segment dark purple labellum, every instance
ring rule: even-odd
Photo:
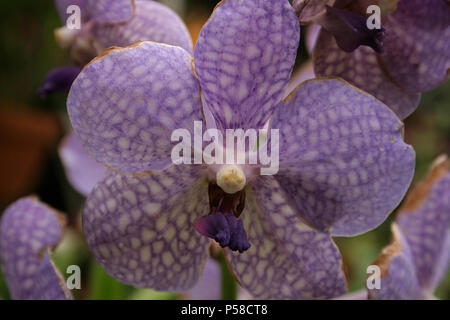
[[[382,26],[381,29],[369,29],[367,26],[367,18],[351,11],[328,6],[326,6],[326,14],[321,17],[318,21],[320,25],[334,36],[339,47],[346,52],[352,52],[360,46],[362,45],[369,46],[378,53],[382,53],[384,49],[383,44],[385,30]]]
[[[51,70],[46,76],[42,85],[38,90],[37,93],[41,98],[45,98],[50,94],[56,92],[60,92],[67,93],[70,89],[73,82],[81,71],[83,68],[76,66],[68,66]]]
[[[234,215],[230,214],[215,213],[198,219],[195,223],[195,229],[201,234],[217,241],[221,247],[228,247],[233,251],[238,251],[241,253],[250,248],[250,246],[241,220],[238,220]]]

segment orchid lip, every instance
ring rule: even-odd
[[[210,209],[210,214],[200,218],[195,222],[194,227],[199,233],[214,240],[223,248],[227,247],[233,251],[243,252],[250,248],[242,221],[239,217],[244,209],[245,205],[245,191],[242,190],[232,194],[227,193],[217,184],[210,183],[208,190]]]
[[[234,251],[238,251],[241,253],[249,249],[250,247],[242,222],[242,220],[238,220],[233,214],[223,214],[219,212],[198,219],[195,223],[195,229],[201,234],[215,240],[222,248],[229,247],[230,250]]]

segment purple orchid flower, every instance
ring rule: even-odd
[[[81,17],[81,29],[70,29],[66,26],[56,30],[55,35],[61,46],[69,51],[72,60],[78,66],[68,66],[52,70],[46,77],[38,93],[41,97],[45,97],[54,92],[68,92],[72,83],[80,72],[82,67],[108,47],[115,46],[128,46],[140,40],[146,40],[165,43],[180,46],[192,53],[192,42],[186,27],[180,18],[169,8],[159,3],[147,0],[54,0],[62,21],[65,23],[69,16],[66,11],[70,5],[77,5],[80,9]]]
[[[64,27],[57,31],[60,39],[70,51],[75,60],[81,65],[86,64],[104,49],[113,46],[128,46],[139,40],[147,40],[175,45],[179,46],[192,53],[192,42],[186,27],[182,21],[170,8],[153,1],[100,1],[90,1],[55,0],[55,2],[62,21],[67,19],[66,9],[71,4],[77,4],[81,8],[82,30],[71,31]],[[59,149],[60,156],[64,165],[67,177],[72,186],[82,195],[87,196],[94,186],[103,176],[106,169],[97,163],[86,154],[78,140],[73,134],[69,134],[62,142]],[[38,94],[43,97],[52,92],[68,92],[74,80],[83,67],[74,66],[55,69],[48,74]],[[80,60],[75,57],[84,56],[79,51],[87,45],[80,45],[94,42],[85,58]]]
[[[450,6],[443,0],[338,0],[334,1],[322,0],[315,1],[295,0],[293,4],[302,23],[316,22],[323,25],[314,52],[314,71],[319,76],[338,76],[373,95],[390,107],[402,120],[410,115],[418,106],[421,92],[427,91],[437,87],[446,81],[450,63]],[[382,28],[371,30],[366,26],[366,11],[369,5],[377,5],[381,8]]]
[[[384,249],[374,264],[379,265],[381,272],[381,288],[368,290],[370,299],[434,299],[433,292],[443,278],[449,272],[450,264],[450,162],[447,156],[441,156],[434,163],[428,177],[415,188],[408,196],[397,217],[396,223],[392,225],[393,239],[391,244]]]
[[[24,300],[57,300],[72,299],[72,295],[65,285],[65,280],[56,268],[50,258],[51,250],[57,246],[62,236],[62,229],[65,223],[65,217],[33,197],[27,197],[19,200],[9,206],[3,214],[0,221],[0,256],[4,275],[13,299]]]
[[[365,232],[379,225],[401,200],[413,177],[415,152],[401,140],[403,124],[385,105],[341,80],[321,79],[306,82],[285,100],[281,100],[293,68],[299,40],[299,21],[287,0],[270,0],[248,1],[228,0],[219,4],[201,31],[193,57],[182,48],[143,41],[126,49],[111,48],[89,64],[74,82],[67,103],[72,124],[85,149],[94,159],[110,168],[88,197],[83,214],[83,229],[93,256],[111,276],[130,285],[168,291],[184,291],[196,285],[206,261],[209,238],[217,237],[226,248],[224,252],[237,281],[256,298],[324,298],[337,296],[346,291],[345,278],[341,270],[342,259],[330,235],[349,236]],[[203,121],[208,128],[262,128],[270,118],[270,128],[280,130],[280,169],[276,176],[259,176],[255,167],[232,164],[231,168],[219,165],[174,165],[171,158],[173,144],[169,140],[174,129],[184,128],[194,135],[194,121]]]

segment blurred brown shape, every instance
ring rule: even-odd
[[[195,10],[190,10],[186,18],[186,24],[193,40],[193,44],[195,45],[198,38],[200,32],[202,28],[209,18],[211,13],[203,7],[196,7]]]
[[[23,108],[15,108],[9,105],[6,109],[0,102],[0,209],[16,199],[33,191],[41,175],[47,160],[51,152],[55,150],[57,143],[62,134],[62,129],[57,115],[52,113],[39,111],[39,112]]]

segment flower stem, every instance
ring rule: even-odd
[[[219,260],[221,268],[221,283],[222,287],[221,296],[222,300],[236,300],[237,298],[237,284],[230,271],[225,260],[224,254],[220,254]]]

